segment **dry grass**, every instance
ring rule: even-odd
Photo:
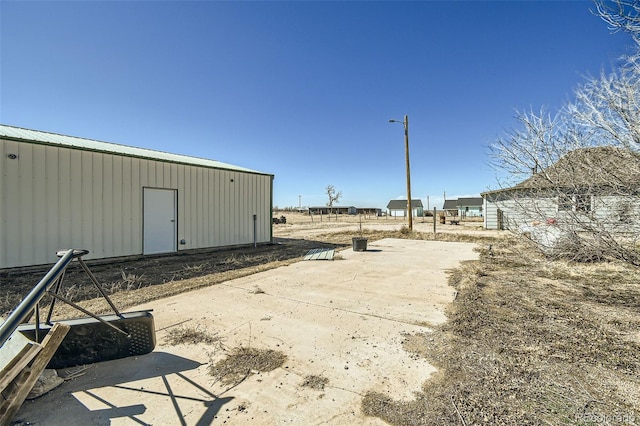
[[[323,376],[315,375],[307,375],[304,379],[301,385],[303,387],[307,387],[315,390],[322,391],[328,383],[329,379]]]
[[[190,265],[185,263],[184,268],[185,270],[191,272],[200,272],[205,269],[209,266],[209,262],[202,262],[202,263]]]
[[[639,269],[622,264],[576,264],[548,261],[518,242],[512,241],[508,244],[493,244],[491,251],[482,249],[480,261],[466,263],[451,275],[451,284],[457,288],[458,295],[448,314],[450,319],[431,335],[406,336],[405,348],[427,359],[440,369],[412,401],[397,401],[384,394],[370,392],[363,398],[363,411],[396,425],[433,424],[587,424],[599,419],[627,419],[632,424],[640,419],[640,314]]]
[[[215,378],[225,385],[236,385],[244,380],[250,375],[259,372],[267,372],[272,371],[283,365],[287,358],[285,354],[281,352],[268,349],[259,349],[247,347],[239,347],[233,349],[224,359],[212,364],[209,368],[209,373]]]
[[[215,344],[219,344],[221,340],[216,334],[212,334],[206,331],[191,327],[181,327],[173,329],[167,334],[166,339],[167,344],[171,345],[188,344],[205,344],[210,345]]]
[[[483,244],[491,244],[504,238],[491,235],[478,235],[463,233],[439,233],[410,231],[405,227],[398,230],[387,231],[379,230],[363,230],[362,235],[369,238],[370,242],[388,238],[409,239],[431,241],[458,242],[469,242]],[[325,234],[321,234],[315,237],[325,242],[343,245],[351,245],[351,240],[354,235],[353,231],[339,231],[337,232],[329,232]]]

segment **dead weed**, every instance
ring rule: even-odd
[[[328,383],[329,379],[323,376],[315,375],[309,375],[305,377],[301,386],[310,388],[316,390],[322,391]]]
[[[485,235],[458,233],[449,233],[443,232],[437,233],[412,231],[410,233],[406,227],[398,230],[388,231],[363,229],[362,236],[369,238],[369,241],[374,241],[386,238],[409,239],[432,241],[463,242],[471,242],[481,244],[491,244],[497,241],[501,241],[503,238],[489,235]],[[334,232],[318,235],[317,238],[327,243],[346,245],[351,245],[354,231],[341,231],[339,232]]]
[[[219,343],[221,338],[216,335],[193,327],[180,327],[170,330],[166,337],[166,342],[171,345],[188,344],[205,344],[209,345]]]
[[[209,373],[215,378],[225,385],[235,385],[243,381],[251,374],[259,372],[269,372],[283,365],[287,358],[285,354],[279,351],[267,349],[259,349],[247,347],[236,347],[225,358],[213,364],[209,368]]]

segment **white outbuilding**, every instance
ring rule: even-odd
[[[90,253],[85,259],[96,259],[177,252],[185,250],[262,244],[272,242],[272,209],[273,175],[215,161],[4,125],[0,125],[0,269],[55,263],[57,250],[68,248],[88,249]]]

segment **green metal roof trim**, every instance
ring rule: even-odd
[[[19,141],[50,145],[115,154],[131,157],[141,158],[181,164],[201,166],[211,168],[242,172],[265,175],[273,175],[266,173],[257,171],[221,162],[207,159],[163,152],[88,139],[22,128],[0,124],[0,138]]]

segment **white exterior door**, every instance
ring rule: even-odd
[[[174,252],[177,250],[177,227],[176,190],[159,189],[151,188],[143,188],[143,254],[150,254]]]

